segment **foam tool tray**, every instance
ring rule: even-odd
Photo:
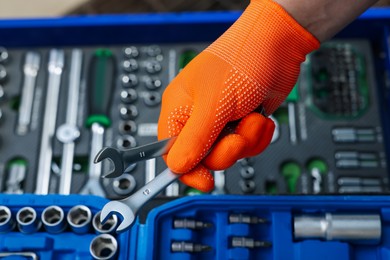
[[[111,232],[117,226],[117,222],[113,222],[96,232],[95,227],[81,209],[89,208],[94,216],[107,200],[99,197],[75,195],[68,196],[54,195],[41,196],[35,195],[0,195],[0,257],[7,259],[185,259],[288,259],[296,260],[305,259],[386,259],[390,258],[389,245],[390,200],[384,196],[250,196],[234,195],[214,196],[208,195],[190,196],[172,201],[155,208],[147,214],[146,221],[137,221],[129,230],[119,235]],[[56,206],[64,211],[66,220],[63,228],[55,228],[61,221],[53,215],[57,212],[52,210],[50,215],[45,208]],[[49,218],[51,226],[40,220]],[[71,224],[75,219],[79,225]],[[72,210],[78,205],[78,211]],[[88,222],[88,228],[82,225]]]

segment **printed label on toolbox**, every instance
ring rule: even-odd
[[[138,128],[138,135],[141,136],[157,136],[157,124],[155,123],[143,123],[145,124],[140,124]]]

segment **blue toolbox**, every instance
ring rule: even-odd
[[[390,69],[389,48],[390,12],[385,9],[371,9],[308,57],[302,65],[298,82],[284,104],[271,116],[276,128],[271,144],[261,155],[241,160],[227,170],[214,172],[215,188],[210,194],[203,194],[178,182],[173,183],[142,208],[135,224],[127,231],[119,234],[114,232],[123,218],[113,214],[103,225],[100,221],[100,211],[107,202],[125,198],[139,190],[167,168],[160,157],[126,166],[124,174],[114,179],[102,178],[112,167],[109,161],[94,163],[95,154],[104,146],[114,147],[123,153],[132,148],[156,141],[158,119],[163,90],[179,71],[229,27],[240,16],[239,12],[218,12],[167,14],[113,15],[0,21],[0,259],[390,259],[388,229],[390,201],[387,196],[389,192],[390,124]]]

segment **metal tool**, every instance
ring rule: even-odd
[[[256,240],[252,238],[244,237],[232,237],[231,240],[231,247],[236,248],[246,248],[250,249],[259,248],[264,248],[271,247],[272,245],[272,243],[268,241],[264,241]]]
[[[61,50],[54,49],[50,51],[48,66],[48,84],[46,96],[46,102],[45,106],[42,131],[37,175],[36,189],[34,193],[44,195],[48,193],[50,177],[50,170],[53,150],[52,147],[52,143],[55,132],[55,127],[57,115],[58,103],[61,81],[61,77],[64,64],[64,51]]]
[[[0,82],[4,82],[6,79],[8,75],[6,68],[2,65],[0,63]]]
[[[122,174],[122,175],[116,178],[115,179],[113,182],[113,189],[115,193],[122,196],[127,195],[128,195],[135,189],[136,185],[136,181],[134,177],[130,174]]]
[[[109,127],[111,123],[108,115],[110,106],[112,89],[115,81],[115,76],[116,66],[112,52],[106,49],[99,49],[92,58],[90,65],[88,88],[89,88],[89,96],[90,98],[88,102],[89,108],[89,115],[87,119],[86,125],[90,127],[91,131],[91,145],[89,161],[89,177],[87,182],[80,192],[82,194],[90,194],[105,197],[105,192],[100,183],[101,173],[102,169],[101,165],[94,164],[94,156],[103,148],[105,128]]]
[[[206,252],[212,250],[212,247],[208,245],[199,244],[183,241],[177,242],[179,241],[176,241],[171,243],[171,251],[174,252],[180,252],[195,253]]]
[[[12,194],[21,194],[24,192],[23,189],[22,184],[26,177],[27,173],[27,161],[21,158],[17,158],[12,160],[7,164],[7,173],[8,171],[7,177],[6,188],[5,193]]]
[[[18,121],[16,129],[16,134],[23,135],[27,134],[31,120],[31,114],[33,103],[36,80],[40,66],[40,55],[35,52],[27,52],[23,69],[24,76],[22,88],[22,93],[20,105],[19,110],[19,114]]]
[[[73,169],[73,160],[76,140],[80,135],[80,131],[77,126],[77,119],[80,88],[81,75],[83,55],[82,51],[79,49],[72,50],[68,92],[67,103],[66,122],[57,129],[57,139],[63,143],[63,150],[61,162],[61,166],[59,190],[59,194],[70,195]]]
[[[38,255],[36,253],[32,252],[0,252],[0,259],[2,258],[11,259],[13,257],[18,257],[17,259],[21,259],[19,257],[22,257],[22,259],[26,259],[25,258],[33,260],[38,260]]]
[[[193,219],[182,218],[178,219],[174,219],[173,222],[173,228],[178,229],[184,228],[185,229],[200,230],[206,228],[210,228],[213,226],[212,223],[195,220]]]
[[[90,209],[87,207],[83,205],[76,205],[70,209],[67,215],[67,221],[69,225],[73,232],[80,234],[83,234],[88,232],[89,231],[92,218],[92,214]]]
[[[39,217],[38,219],[37,212],[31,207],[23,207],[17,212],[16,219],[17,225],[20,232],[25,233],[32,233],[37,232],[40,228],[42,223],[41,223]]]
[[[104,225],[103,225],[100,221],[101,210],[94,215],[94,216],[92,220],[92,224],[94,229],[96,233],[102,234],[109,233],[113,233],[118,223],[118,219],[116,215],[113,215],[106,221]]]
[[[12,218],[12,214],[10,209],[8,207],[4,206],[0,206],[0,233],[4,233],[12,231],[15,225],[15,224]]]
[[[0,63],[3,63],[7,61],[9,57],[9,56],[8,52],[6,48],[1,46],[0,49]]]
[[[124,170],[124,162],[129,162],[133,163],[147,159],[159,157],[167,153],[173,144],[177,137],[172,137],[142,146],[138,147],[122,152],[114,148],[110,147],[106,147],[99,151],[96,156],[94,162],[99,163],[105,159],[109,159],[114,164],[114,168],[107,174],[102,177],[110,178],[114,178],[119,176],[123,174]]]
[[[143,205],[158,194],[165,188],[180,177],[180,175],[172,173],[169,169],[166,169],[150,182],[136,192],[132,195],[122,200],[118,201],[110,201],[103,207],[100,220],[103,224],[114,213],[120,214],[123,220],[119,226],[116,232],[121,232],[125,231],[131,227],[135,220],[136,216]]]
[[[269,222],[266,220],[268,219],[260,218],[260,217],[243,214],[230,214],[229,217],[229,223],[232,224],[261,224]]]
[[[189,242],[183,241],[176,241],[171,243],[171,251],[173,252],[177,252],[196,253],[207,252],[211,250],[212,248],[211,246],[207,245],[197,244]]]
[[[54,206],[49,206],[44,209],[41,216],[41,220],[45,229],[48,233],[50,233],[54,234],[62,232],[66,227],[65,215],[63,209],[58,206],[52,205]]]
[[[105,260],[114,259],[114,258],[117,253],[118,249],[118,245],[117,241],[112,235],[108,234],[101,234],[93,239],[90,244],[90,253],[93,258],[94,259],[101,260]]]
[[[322,215],[310,215],[294,216],[294,239],[311,239],[315,238],[327,240],[359,241],[379,241],[381,238],[381,222],[380,215],[376,214],[340,214],[326,213]]]

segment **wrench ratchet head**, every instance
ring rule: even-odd
[[[122,221],[118,227],[116,231],[117,233],[121,233],[128,230],[131,227],[135,220],[136,214],[131,208],[124,203],[119,201],[109,201],[103,208],[101,212],[100,218],[100,222],[103,224],[110,218],[112,214],[116,214],[120,216],[118,216]]]
[[[111,147],[106,147],[102,149],[101,149],[94,159],[94,163],[98,163],[104,160],[105,159],[109,159],[114,165],[113,169],[107,174],[106,175],[102,175],[103,178],[114,178],[118,177],[122,175],[124,171],[123,161],[122,160],[122,156],[119,150],[116,149]]]

